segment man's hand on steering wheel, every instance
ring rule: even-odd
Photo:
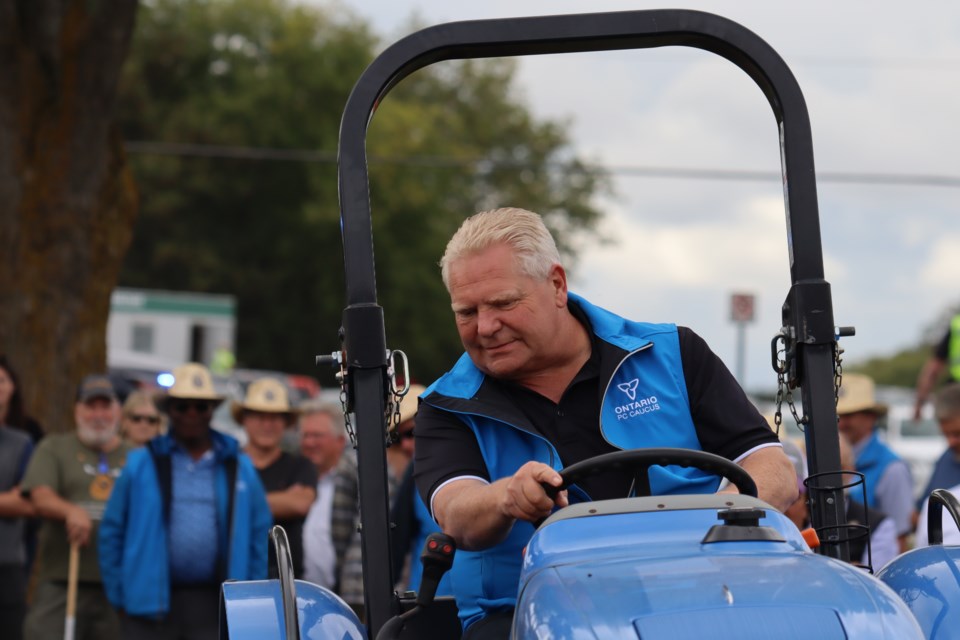
[[[551,498],[544,486],[559,488],[564,482],[559,473],[546,464],[531,461],[526,463],[512,476],[506,479],[500,505],[501,513],[510,518],[532,522],[537,522],[550,515],[555,506],[562,508],[569,504],[566,490],[557,492],[555,497]]]

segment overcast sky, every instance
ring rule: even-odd
[[[585,247],[571,287],[609,309],[637,319],[683,323],[701,333],[732,370],[736,370],[736,330],[728,319],[731,292],[755,293],[757,318],[747,329],[746,388],[772,389],[776,379],[770,367],[769,343],[780,327],[780,307],[790,287],[782,190],[778,180],[754,182],[638,177],[624,170],[631,167],[780,171],[777,131],[770,108],[756,85],[734,65],[709,53],[681,48],[524,58],[521,62],[517,93],[538,116],[567,119],[579,154],[614,169],[615,198],[600,202],[607,218],[602,228],[615,244]],[[666,6],[710,11],[742,23],[774,47],[791,67],[805,95],[811,121],[818,174],[861,173],[951,177],[953,187],[906,184],[846,184],[820,179],[818,188],[826,277],[832,286],[836,324],[857,326],[857,337],[843,340],[848,362],[891,353],[920,341],[923,330],[948,306],[960,301],[960,226],[956,223],[960,191],[960,3],[827,2],[812,0],[800,3],[689,0]],[[606,0],[487,0],[475,4],[440,0],[356,0],[347,4],[370,22],[387,42],[407,34],[411,14],[428,25],[457,20],[596,11],[661,8],[647,3]]]

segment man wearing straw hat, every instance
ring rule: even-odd
[[[29,494],[38,515],[43,518],[36,561],[38,584],[24,626],[24,638],[44,638],[109,639],[119,637],[119,628],[116,616],[105,597],[98,565],[98,522],[128,453],[128,447],[119,436],[120,404],[109,378],[103,375],[90,375],[83,379],[78,389],[75,407],[76,431],[45,437],[38,446],[27,469],[21,488],[25,494]]]
[[[856,462],[856,470],[864,475],[868,507],[880,510],[894,520],[902,552],[906,550],[908,534],[912,531],[911,521],[913,510],[913,481],[907,464],[883,442],[879,438],[876,428],[878,419],[887,413],[887,406],[876,401],[874,381],[868,376],[850,373],[844,375],[837,406],[839,431],[849,440]]]
[[[147,446],[132,451],[105,512],[100,539],[101,572],[109,600],[120,613],[123,638],[135,639],[218,638],[220,585],[225,579],[252,580],[267,578],[268,532],[272,519],[256,469],[234,439],[211,429],[212,411],[224,398],[215,391],[209,371],[201,364],[189,363],[175,369],[165,405],[171,421],[169,433],[151,440]]]
[[[282,526],[287,534],[295,577],[303,578],[303,556],[302,533],[304,522],[316,497],[317,472],[311,462],[304,457],[282,451],[281,444],[285,430],[295,422],[297,413],[290,407],[287,391],[281,382],[271,378],[263,378],[250,383],[243,402],[234,402],[231,407],[232,416],[246,431],[248,442],[244,450],[253,462],[266,492],[267,501],[276,524]],[[276,576],[277,569],[271,545],[268,567],[271,576]]]

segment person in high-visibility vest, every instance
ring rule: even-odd
[[[215,375],[225,376],[231,373],[236,363],[234,353],[225,345],[221,345],[214,352],[210,365],[210,371]]]
[[[934,348],[933,352],[925,363],[918,377],[916,388],[916,396],[914,410],[914,419],[919,419],[924,405],[942,373],[946,367],[950,382],[960,382],[960,314],[956,314],[951,320],[950,326],[942,338]]]

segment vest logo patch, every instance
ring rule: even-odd
[[[624,392],[628,397],[631,401],[636,399],[636,391],[639,381],[637,378],[624,383],[620,383],[617,385],[618,389]]]
[[[645,414],[660,410],[660,406],[657,397],[654,395],[637,400],[637,389],[639,382],[639,378],[635,378],[630,381],[618,384],[617,388],[625,394],[630,401],[614,407],[614,411],[618,421],[626,420],[632,418]]]

